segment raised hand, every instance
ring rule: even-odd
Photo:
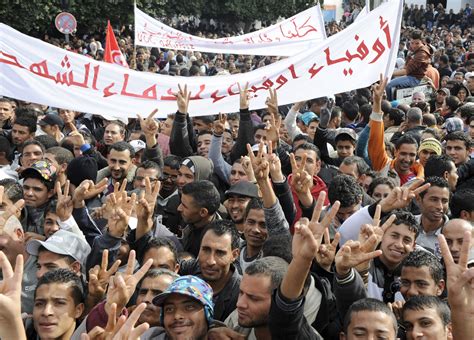
[[[259,150],[256,156],[254,154],[250,145],[251,144],[247,144],[248,155],[250,159],[251,166],[252,166],[255,177],[257,181],[264,181],[268,179],[269,175],[269,163],[267,159],[267,154],[264,143],[260,142],[259,146]]]
[[[270,153],[267,158],[269,163],[270,169],[270,175],[272,179],[273,182],[282,183],[285,179],[285,178],[282,172],[280,159],[277,154],[273,153]]]
[[[382,212],[387,213],[395,209],[402,209],[408,206],[412,200],[414,198],[420,193],[426,190],[430,187],[430,184],[428,183],[421,185],[424,181],[422,180],[416,180],[408,186],[398,187],[394,188],[389,194],[389,195],[380,201],[381,209]]]
[[[187,85],[184,86],[184,90],[179,84],[178,86],[178,91],[175,95],[177,98],[178,111],[183,114],[187,114],[190,100],[191,94],[187,89]]]
[[[110,277],[115,274],[121,264],[120,260],[115,261],[113,265],[108,270],[108,255],[109,253],[107,249],[105,249],[102,254],[102,259],[101,266],[97,265],[93,267],[89,270],[88,294],[92,296],[99,301],[102,299],[105,294]]]
[[[271,114],[270,119],[267,123],[266,128],[265,126],[267,140],[272,142],[273,147],[272,152],[278,145],[280,137],[280,129],[282,117],[278,114],[276,116]]]
[[[217,136],[222,136],[225,130],[225,126],[227,119],[226,115],[222,113],[219,113],[218,119],[214,121],[213,126],[213,133]]]
[[[265,103],[267,106],[267,111],[272,114],[275,119],[280,116],[278,108],[278,104],[277,91],[274,89],[270,88],[269,91],[269,98],[268,96]]]
[[[311,175],[305,171],[305,168],[307,156],[308,155],[304,154],[300,165],[298,165],[296,161],[295,156],[292,152],[290,155],[290,161],[292,169],[292,179],[290,184],[294,188],[297,193],[305,193],[310,192],[313,185],[313,179]]]
[[[386,86],[388,82],[388,78],[382,76],[384,75],[380,74],[380,79],[378,83],[376,83],[372,86],[373,98],[374,103],[376,102],[380,102],[382,99],[383,95],[385,91]]]
[[[22,322],[21,313],[21,288],[23,272],[23,256],[19,254],[16,258],[14,271],[6,255],[0,250],[0,267],[2,271],[3,280],[0,283],[0,338],[5,339],[26,339],[26,336]]]
[[[255,173],[254,175],[253,169],[250,158],[247,156],[241,156],[241,164],[247,176],[249,182],[256,182]]]
[[[159,125],[157,121],[153,118],[154,116],[158,111],[158,109],[155,109],[150,113],[146,119],[143,119],[138,113],[137,116],[138,120],[140,123],[141,130],[143,131],[146,136],[156,136],[156,133],[157,135],[159,129]]]
[[[12,215],[17,215],[23,208],[25,204],[25,202],[22,198],[15,203],[13,204],[6,204],[6,208],[3,213],[3,214],[0,215],[0,231],[2,231],[5,224]],[[0,206],[3,205],[4,187],[0,185]]]
[[[92,198],[97,196],[103,192],[107,188],[108,180],[106,177],[99,182],[95,184],[92,180],[85,180],[78,186],[74,192],[73,196],[73,200],[74,208],[80,208],[84,206],[84,201]]]
[[[127,304],[135,290],[136,286],[151,266],[154,260],[150,259],[144,263],[136,273],[133,273],[136,262],[136,255],[134,250],[131,250],[129,256],[126,269],[124,273],[117,273],[109,279],[109,284],[106,297],[106,303],[105,307],[107,312],[108,313],[112,304],[117,303],[117,310],[122,310]]]
[[[129,219],[135,207],[136,201],[136,195],[134,192],[129,199],[125,190],[127,182],[125,178],[120,187],[118,187],[119,183],[115,183],[114,188],[114,192],[110,194],[107,198],[105,215],[108,221],[107,225],[109,234],[115,237],[121,237],[123,236],[128,225]]]
[[[71,216],[74,208],[73,204],[73,200],[71,196],[69,196],[70,182],[71,181],[67,180],[64,189],[64,194],[59,181],[56,182],[55,187],[57,195],[57,200],[56,213],[61,221],[67,221]]]
[[[370,260],[382,254],[382,250],[371,251],[376,243],[377,243],[377,239],[375,235],[373,235],[362,246],[360,242],[351,240],[347,241],[339,250],[336,254],[335,258],[336,272],[341,277],[345,276],[349,273],[351,269],[356,267],[361,264]]]
[[[249,108],[249,99],[248,86],[249,86],[248,82],[247,82],[242,90],[240,83],[238,83],[238,87],[240,96],[240,110],[244,110]]]
[[[455,262],[450,251],[444,235],[438,235],[438,239],[446,269],[447,275],[448,301],[451,309],[453,330],[453,338],[457,340],[472,339],[472,327],[474,320],[474,267],[468,268],[468,261],[472,235],[470,231],[465,232],[458,263]]]
[[[331,266],[334,261],[335,256],[338,244],[340,240],[340,234],[336,233],[334,238],[332,242],[330,241],[329,230],[326,228],[323,239],[323,242],[316,253],[316,260],[320,266],[324,269],[329,272],[331,270]]]
[[[76,142],[77,145],[82,145],[86,144],[85,140],[83,136],[74,126],[74,128],[76,129],[69,133],[68,137],[73,137],[73,138]]]

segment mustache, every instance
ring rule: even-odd
[[[192,321],[188,320],[179,320],[181,321],[176,321],[171,324],[170,326],[171,328],[176,327],[188,326],[192,326],[193,325]]]

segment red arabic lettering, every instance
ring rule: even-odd
[[[324,66],[319,66],[321,67],[316,68],[316,63],[314,63],[310,69],[308,71],[311,75],[310,79],[311,79],[319,73]]]
[[[176,101],[176,96],[175,96],[173,91],[170,87],[167,91],[167,94],[170,96],[164,96],[164,95],[160,97],[160,100],[165,101]]]
[[[280,85],[274,89],[277,90],[281,88],[283,86],[288,82],[288,80],[285,76],[281,75],[278,75],[280,76],[276,79],[276,83]]]
[[[218,96],[218,94],[219,90],[214,91],[211,95],[211,98],[213,98],[213,103],[214,103],[223,99],[224,98],[226,98],[226,95]]]
[[[240,91],[234,92],[232,91],[232,87],[239,84],[235,83],[234,83],[232,84],[228,87],[227,92],[229,95],[230,96],[236,95],[240,94]]]
[[[97,90],[98,90],[97,85],[98,76],[99,72],[100,65],[96,65],[98,66],[94,66],[94,73],[92,85],[92,89]]]
[[[288,30],[288,37],[284,32],[281,24],[279,25],[280,29],[281,32],[283,36],[289,39],[292,39],[296,37],[302,38],[306,36],[308,34],[312,32],[317,32],[317,29],[311,25],[307,25],[308,21],[311,19],[311,15],[310,15],[303,24],[298,27],[293,18],[291,21],[291,25],[292,23],[294,27],[294,34],[291,30]],[[302,35],[299,31],[307,28],[309,30],[305,31]]]
[[[106,87],[104,88],[103,93],[103,97],[109,97],[113,95],[117,94],[117,92],[111,92],[110,90],[115,84],[114,82],[112,83]]]
[[[143,91],[142,94],[137,94],[129,92],[128,93],[126,88],[127,88],[129,80],[129,74],[124,74],[124,81],[121,92],[121,95],[126,96],[134,97],[136,98],[153,99],[157,100],[156,84],[151,86]]]
[[[201,96],[201,95],[204,90],[206,86],[205,84],[201,84],[200,87],[200,88],[199,92],[195,95],[191,97],[190,96],[190,100],[195,100],[204,99]]]
[[[295,79],[299,78],[296,74],[295,68],[294,64],[291,65],[287,68],[289,69],[293,79]]]
[[[42,62],[36,63],[31,64],[29,68],[30,72],[31,72],[41,77],[43,77],[49,79],[55,80],[54,76],[50,75],[49,72],[47,62],[47,60],[43,60]]]
[[[0,52],[0,56],[5,56],[5,58],[1,57],[0,58],[0,62],[3,63],[19,67],[25,69],[25,67],[21,65],[18,61],[16,56],[10,55],[1,51]]]

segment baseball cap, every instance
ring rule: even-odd
[[[448,134],[449,133],[457,131],[463,131],[463,126],[464,124],[462,119],[458,117],[451,117],[446,120],[443,126],[443,128],[445,128]]]
[[[309,122],[314,118],[318,117],[315,113],[311,111],[308,111],[301,114],[300,118],[303,122],[305,125],[309,125]]]
[[[82,265],[85,265],[88,256],[91,251],[91,248],[87,242],[82,238],[74,233],[61,229],[57,231],[45,241],[33,240],[27,243],[26,249],[29,254],[36,256],[38,256],[38,251],[41,246],[54,253],[58,254],[71,256]]]
[[[61,130],[64,126],[64,122],[62,119],[62,118],[55,114],[49,113],[51,114],[47,114],[37,123],[41,126],[50,125],[58,125]]]
[[[258,190],[257,186],[253,183],[246,181],[239,181],[230,187],[225,193],[225,197],[227,198],[232,195],[236,195],[241,196],[253,198],[258,198]]]
[[[141,140],[133,140],[128,143],[134,148],[135,153],[136,153],[144,149],[146,149],[146,143]]]
[[[336,138],[341,135],[348,135],[355,141],[357,141],[358,137],[354,130],[349,128],[340,128],[336,130],[335,137]]]
[[[429,150],[434,151],[437,155],[441,155],[442,153],[442,146],[440,142],[437,139],[433,138],[425,138],[421,143],[418,150],[419,152],[423,150]]]
[[[174,280],[163,293],[156,296],[152,301],[155,306],[162,306],[167,298],[172,294],[178,294],[188,296],[198,301],[204,306],[206,318],[209,324],[212,320],[214,311],[213,296],[213,291],[209,284],[196,276],[189,275],[185,276],[182,276]],[[163,318],[163,308],[161,313]]]
[[[56,179],[56,174],[57,170],[49,161],[45,160],[40,160],[33,163],[30,167],[25,169],[21,174],[21,178],[26,178],[40,176],[44,180],[50,182],[54,182]]]
[[[450,90],[447,88],[439,88],[437,91],[437,93],[442,92],[447,96],[450,96]]]

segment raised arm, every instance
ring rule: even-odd
[[[185,85],[184,89],[179,86],[179,89],[176,95],[177,99],[178,109],[173,122],[170,139],[170,152],[175,155],[182,157],[187,157],[193,155],[194,151],[191,145],[191,141],[194,137],[191,133],[192,129],[188,125],[188,107],[191,93],[187,89],[187,85]]]

